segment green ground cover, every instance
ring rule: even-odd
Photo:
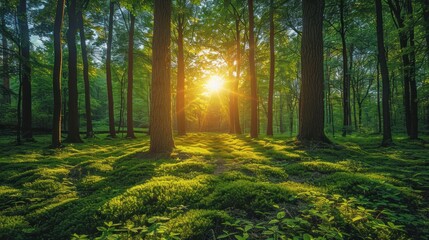
[[[387,148],[378,148],[380,140],[377,136],[338,138],[335,146],[297,146],[292,138],[280,137],[253,140],[247,137],[212,133],[195,133],[176,138],[176,151],[170,156],[155,156],[147,153],[149,145],[148,136],[140,135],[135,140],[98,138],[85,140],[85,144],[68,145],[59,151],[47,148],[49,136],[37,137],[38,142],[17,146],[10,144],[6,138],[0,138],[0,239],[110,239],[314,239],[429,239],[429,144],[397,138],[394,146]]]

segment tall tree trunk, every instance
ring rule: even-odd
[[[408,40],[409,36],[407,28],[405,24],[405,18],[404,9],[403,3],[398,0],[389,0],[388,3],[397,28],[399,33],[399,41],[402,54],[403,81],[404,90],[403,95],[403,103],[404,107],[406,128],[408,136],[411,136],[411,108],[410,103],[411,99],[410,88],[410,83],[412,76],[411,67],[411,63],[408,46]]]
[[[377,61],[377,77],[376,75],[377,81],[377,106],[378,124],[378,133],[380,134],[382,131],[382,120],[381,113],[380,96],[380,65],[378,59]]]
[[[406,4],[407,14],[410,21],[409,32],[409,38],[410,48],[409,52],[410,60],[410,67],[409,71],[410,75],[410,83],[409,81],[410,87],[410,133],[409,135],[410,139],[418,139],[418,100],[417,96],[416,73],[416,66],[415,45],[414,22],[412,2],[411,0],[406,0]]]
[[[293,136],[294,124],[294,108],[292,103],[290,104],[289,115],[289,124],[290,132],[290,136]]]
[[[107,45],[106,62],[106,72],[107,92],[108,98],[109,132],[109,136],[113,138],[116,137],[115,127],[114,114],[114,109],[113,92],[112,87],[111,64],[111,52],[113,37],[113,22],[114,8],[115,2],[112,0],[110,0],[109,12],[108,35]]]
[[[171,0],[156,0],[154,6],[154,21],[152,63],[152,80],[151,103],[150,126],[150,153],[170,153],[174,147],[174,142],[171,123],[171,90],[170,79],[171,57],[170,49],[171,41]]]
[[[127,97],[127,138],[135,138],[134,130],[133,125],[133,68],[134,58],[133,54],[134,46],[134,33],[135,17],[133,13],[131,13],[130,20],[129,38],[128,47],[128,76]]]
[[[64,10],[65,0],[58,0],[57,2],[55,19],[54,28],[54,58],[53,81],[53,118],[52,127],[53,125],[52,134],[52,140],[51,147],[57,148],[62,146],[61,129],[61,111],[62,101],[61,88],[62,66],[62,55],[61,32],[62,26],[64,18]]]
[[[250,135],[253,139],[258,137],[258,107],[257,84],[256,74],[255,57],[255,47],[254,24],[254,19],[253,0],[248,0],[249,24],[249,72],[251,92],[250,98],[251,102],[251,122]]]
[[[429,0],[424,0],[423,13],[425,30],[426,52],[426,57],[429,64]],[[426,121],[427,129],[429,129],[429,101],[427,101],[426,112]],[[428,95],[427,100],[429,100],[429,96]]]
[[[178,61],[177,84],[176,105],[177,127],[179,137],[186,134],[186,129],[185,94],[185,73],[184,50],[184,37],[183,35],[184,31],[185,17],[182,12],[178,17],[178,24],[177,28],[178,36],[177,40],[178,50]]]
[[[267,135],[272,137],[273,133],[273,104],[274,86],[275,64],[274,40],[274,5],[273,0],[270,0],[270,72],[269,83],[268,104]]]
[[[298,140],[303,142],[308,141],[318,141],[329,142],[324,132],[324,110],[323,106],[324,102],[323,79],[324,74],[323,63],[323,18],[324,0],[303,0],[302,6],[303,10],[303,24],[301,50],[301,72],[302,72],[299,110],[299,127]]]
[[[68,94],[67,87],[63,87],[62,85],[63,95],[62,93],[63,101],[63,108],[62,106],[63,112],[62,122],[63,124],[63,131],[68,131],[68,113],[67,109],[68,103],[68,97],[67,99]]]
[[[85,34],[82,8],[78,13],[79,35],[80,35],[81,47],[83,67],[84,88],[85,96],[85,106],[86,128],[86,138],[90,138],[94,137],[93,125],[92,125],[91,102],[90,86],[89,77],[89,65]]]
[[[383,133],[382,146],[387,146],[392,144],[391,128],[390,117],[390,102],[389,104],[390,96],[390,85],[386,58],[386,54],[384,44],[383,16],[382,15],[382,5],[381,0],[375,0],[376,10],[376,17],[377,35],[378,57],[378,61],[380,65],[380,69],[382,78],[382,90],[383,120]]]
[[[241,74],[241,54],[240,33],[240,19],[236,17],[236,71],[236,76],[233,91],[234,96],[233,100],[233,104],[234,128],[235,134],[241,134],[242,132],[240,124],[239,112],[238,103],[238,98],[239,82]]]
[[[233,75],[234,69],[235,66],[234,66],[233,62],[229,61],[227,64],[228,66],[228,70],[229,88],[230,89],[229,94],[229,132],[230,134],[234,134],[235,132],[235,118],[234,113],[235,115],[234,108],[234,94],[235,96],[233,89],[234,89],[235,79]]]
[[[344,17],[344,0],[340,0],[339,11],[340,9],[340,33],[342,45],[343,72],[343,131],[342,135],[345,136],[349,133],[351,127],[351,123],[350,121],[351,117],[350,98],[350,78],[347,53],[346,35]]]
[[[78,143],[82,142],[79,132],[79,122],[78,99],[77,74],[77,52],[76,43],[77,23],[76,4],[76,0],[69,0],[68,3],[69,28],[67,32],[67,43],[69,52],[68,59],[68,92],[69,96],[68,105],[68,118],[69,116],[68,125],[68,135],[65,141],[72,143]]]
[[[20,57],[22,72],[22,136],[24,140],[33,140],[32,125],[32,107],[31,84],[31,75],[30,52],[30,40],[28,24],[27,13],[27,0],[19,0],[19,3],[17,11],[18,17],[19,32],[21,49],[21,53]]]
[[[283,134],[285,132],[284,119],[283,113],[284,105],[283,96],[283,92],[280,92],[280,97],[279,102],[280,100],[279,109],[279,129],[281,134]]]
[[[410,136],[411,126],[411,120],[410,99],[410,63],[409,56],[405,51],[408,47],[406,34],[402,33],[400,33],[400,45],[402,53],[403,71],[403,84],[404,88],[403,97],[403,103],[404,107],[405,115],[406,130],[408,135]]]
[[[6,37],[4,33],[2,39],[2,53],[3,61],[2,59],[3,69],[3,87],[8,90],[10,90],[10,84],[9,65],[9,61],[8,46],[8,42]],[[4,97],[4,103],[8,104],[9,106],[11,103],[11,99],[10,92],[8,92]],[[1,24],[5,29],[6,25],[5,16],[6,15],[2,14],[1,19]]]

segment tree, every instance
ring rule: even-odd
[[[133,124],[133,103],[133,70],[134,58],[133,54],[134,50],[134,35],[135,15],[132,13],[130,13],[130,26],[129,31],[128,54],[128,75],[127,98],[127,133],[126,137],[129,138],[135,138]]]
[[[78,12],[78,17],[79,31],[81,46],[83,69],[84,88],[85,94],[85,106],[86,128],[86,137],[89,138],[94,137],[93,125],[92,125],[91,102],[90,86],[89,77],[89,65],[87,48],[86,43],[85,31],[84,27],[83,10],[90,1],[84,1]]]
[[[106,79],[107,85],[108,105],[109,127],[109,136],[113,138],[116,137],[114,117],[114,110],[113,91],[112,87],[111,64],[111,55],[113,35],[113,22],[114,8],[115,2],[112,0],[110,0],[109,9],[108,35],[107,45],[106,62]]]
[[[9,64],[8,43],[6,35],[6,34],[2,33],[2,54],[3,74],[3,86],[5,90],[10,91],[10,83],[9,68]],[[4,101],[5,103],[10,105],[11,101],[10,92],[7,92],[4,97]],[[1,26],[4,27],[6,26],[5,15],[6,14],[2,13],[1,20]]]
[[[53,114],[53,118],[52,127],[53,125],[52,134],[52,140],[51,147],[57,148],[62,146],[61,131],[61,106],[62,102],[61,87],[62,65],[62,55],[61,36],[61,32],[64,16],[64,10],[65,0],[58,0],[57,2],[55,19],[54,28],[54,59],[53,82],[53,107],[54,105]]]
[[[340,28],[339,32],[341,37],[342,46],[343,68],[343,131],[342,135],[345,137],[350,130],[351,124],[351,119],[350,96],[350,75],[349,70],[347,53],[346,34],[346,30],[344,18],[345,7],[344,0],[340,0],[339,6],[340,16]]]
[[[177,125],[178,135],[186,135],[186,116],[185,105],[186,107],[185,100],[185,72],[184,49],[184,35],[183,37],[185,26],[185,16],[184,9],[180,8],[185,8],[186,0],[178,0],[178,9],[179,9],[177,17],[177,34],[178,32],[177,41],[178,51],[177,62],[178,66],[177,67],[177,84],[176,105],[176,109]]]
[[[68,97],[69,95],[68,104],[68,133],[66,141],[72,143],[78,143],[82,142],[79,132],[79,122],[78,99],[77,74],[77,54],[76,43],[77,23],[76,4],[76,0],[68,0],[68,11],[69,27],[67,33],[67,44],[69,52],[68,57]]]
[[[171,0],[154,0],[154,21],[153,40],[152,45],[153,49],[152,58],[152,79],[150,125],[150,153],[168,153],[172,151],[174,147],[174,143],[171,124],[171,92],[170,79],[171,57],[170,49],[171,41]]]
[[[391,128],[390,117],[390,85],[386,58],[386,54],[384,44],[384,33],[383,24],[382,7],[381,0],[375,0],[376,12],[376,21],[377,35],[378,57],[378,61],[380,65],[380,69],[382,78],[382,98],[383,120],[383,133],[382,146],[388,146],[392,144]]]
[[[272,137],[273,133],[273,105],[274,85],[275,65],[274,32],[274,5],[273,0],[270,0],[270,41],[270,72],[269,83],[268,104],[268,110],[267,119],[268,117],[267,126],[267,135]]]
[[[255,50],[254,17],[253,0],[248,0],[249,25],[249,72],[251,92],[250,98],[251,102],[251,118],[250,135],[253,139],[258,137],[258,106],[257,83],[256,75],[255,56]]]
[[[22,74],[21,78],[22,90],[22,136],[24,140],[33,140],[32,125],[32,109],[31,86],[31,75],[30,52],[30,40],[28,24],[27,13],[27,0],[19,0],[19,4],[17,9],[18,19],[19,32],[20,44],[21,51],[20,52],[20,61]]]
[[[388,0],[387,2],[390,8],[394,22],[399,34],[399,41],[402,54],[403,82],[404,90],[403,99],[405,114],[405,121],[407,133],[410,139],[418,139],[418,113],[417,104],[418,100],[417,98],[416,73],[415,59],[414,26],[412,3],[411,0]]]
[[[298,140],[303,142],[308,141],[314,141],[329,142],[324,132],[324,87],[323,76],[324,72],[323,67],[323,18],[324,0],[303,0],[302,4],[303,14],[303,24],[301,50],[301,67],[302,73],[300,98],[299,127]]]

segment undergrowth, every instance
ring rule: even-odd
[[[0,138],[0,239],[283,239],[429,239],[429,169],[428,144],[396,139],[397,144],[388,148],[379,148],[374,145],[379,142],[378,136],[364,137],[354,136],[343,138],[333,146],[295,146],[293,139],[284,137],[253,139],[243,136],[234,136],[226,134],[198,133],[176,138],[177,147],[170,157],[147,154],[149,144],[147,136],[140,135],[135,139],[87,139],[85,144],[69,145],[59,150],[48,149],[49,136],[37,136],[38,141],[11,148],[6,139]]]

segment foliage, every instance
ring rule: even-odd
[[[314,146],[303,148],[295,145],[291,138],[283,136],[253,140],[248,137],[209,133],[195,133],[176,139],[177,149],[169,156],[156,156],[147,154],[149,138],[140,134],[133,140],[95,138],[82,145],[68,145],[58,150],[46,149],[44,143],[49,137],[39,136],[40,141],[13,148],[7,147],[8,137],[0,138],[2,155],[0,161],[0,238],[27,239],[73,238],[80,239],[162,239],[212,239],[216,238],[227,239],[339,239],[343,238],[364,239],[401,239],[418,238],[429,235],[427,221],[428,206],[427,143],[411,142],[395,139],[398,144],[387,149],[374,147],[372,142],[379,142],[378,137],[361,137],[354,135],[343,140],[334,147]]]

